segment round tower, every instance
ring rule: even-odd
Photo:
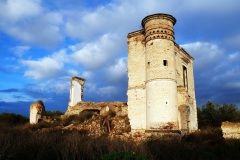
[[[146,59],[146,84],[147,122],[147,129],[178,129],[178,119],[177,96],[176,73],[175,64],[174,41],[174,34],[173,27],[177,20],[173,16],[166,14],[155,14],[145,17],[142,21],[142,25],[145,31]]]

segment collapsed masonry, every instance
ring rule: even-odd
[[[240,123],[228,122],[222,122],[221,129],[222,129],[223,137],[226,139],[232,139],[230,138],[236,139],[240,139]]]
[[[30,107],[30,124],[36,124],[43,119],[43,117],[45,114],[45,107],[42,101],[40,100],[36,102],[33,102]]]
[[[65,116],[76,115],[84,111],[90,111],[94,113],[99,114],[102,116],[103,116],[106,114],[106,110],[104,109],[108,108],[109,110],[109,112],[114,112],[118,115],[124,116],[127,115],[127,103],[121,102],[98,102],[100,103],[92,102],[86,102],[82,101],[84,89],[84,84],[86,80],[83,78],[77,77],[75,76],[71,78],[70,83],[71,81],[70,97],[70,101],[68,104],[68,108],[66,112],[65,111]]]

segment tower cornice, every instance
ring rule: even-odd
[[[147,16],[142,20],[142,24],[141,22],[143,29],[144,27],[144,26],[146,23],[147,22],[154,19],[166,19],[172,22],[174,26],[176,22],[175,16],[174,18],[173,16],[168,14],[158,13],[159,14],[155,14]]]

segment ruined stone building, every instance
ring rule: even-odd
[[[36,124],[43,119],[43,117],[45,114],[45,107],[42,101],[40,100],[41,101],[34,102],[31,104],[30,109],[30,124]]]
[[[174,37],[174,29],[173,27],[177,20],[173,16],[166,14],[154,14],[146,17],[142,20],[142,25],[143,29],[129,33],[127,37],[128,47],[128,89],[127,93],[128,97],[128,114],[130,121],[132,131],[136,130],[180,130],[184,132],[194,131],[198,128],[197,121],[197,114],[193,72],[193,57],[177,44]]]
[[[69,106],[75,106],[78,102],[82,101],[84,86],[85,80],[84,78],[76,77],[77,76],[71,78],[70,98],[70,101],[68,105]]]

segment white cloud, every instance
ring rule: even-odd
[[[65,85],[69,83],[70,76],[80,76],[87,79],[86,86],[87,93],[99,96],[117,95],[116,91],[123,88],[122,80],[126,77],[126,55],[121,56],[120,53],[127,53],[127,48],[126,37],[128,33],[136,30],[141,29],[141,19],[148,15],[161,12],[171,14],[176,17],[179,21],[175,27],[177,32],[181,32],[184,42],[191,42],[182,46],[195,58],[194,64],[195,73],[217,80],[221,79],[224,83],[226,77],[230,79],[233,75],[238,73],[237,63],[240,54],[228,52],[216,41],[224,41],[223,38],[213,37],[209,37],[210,31],[217,31],[221,28],[237,26],[238,22],[224,25],[222,22],[226,22],[226,13],[233,13],[239,10],[240,0],[234,0],[230,2],[226,0],[218,1],[214,0],[210,2],[206,0],[200,1],[179,0],[175,1],[151,0],[152,1],[142,0],[115,0],[111,1],[105,5],[98,5],[98,7],[84,8],[80,5],[63,6],[59,5],[68,3],[54,2],[50,4],[45,0],[8,0],[0,1],[0,30],[16,39],[21,41],[17,53],[28,51],[23,47],[35,44],[43,48],[55,45],[65,40],[66,44],[62,43],[63,47],[70,45],[68,48],[59,49],[59,51],[48,56],[44,55],[41,59],[36,59],[34,54],[31,55],[34,60],[23,60],[22,62],[27,68],[24,74],[26,78],[31,78],[37,80],[45,80],[49,81],[43,84],[39,82],[46,92],[48,88],[52,90],[57,89],[60,93],[70,89]],[[238,46],[239,34],[235,34],[228,41],[230,45]],[[215,38],[215,44],[211,43],[204,39],[205,37]],[[189,36],[196,37],[194,38],[205,42],[193,42]],[[215,32],[212,34],[223,35],[226,30],[222,29],[219,33]],[[215,15],[221,17],[221,21],[213,19]],[[110,85],[119,81],[115,87]],[[187,34],[182,31],[185,27]],[[202,33],[195,35],[195,31]],[[83,64],[85,70],[81,69]],[[55,78],[66,78],[61,80]],[[219,76],[220,73],[226,76]],[[79,3],[77,2],[71,1],[71,3]],[[109,81],[105,81],[106,76]],[[206,84],[206,89],[210,85]],[[207,82],[213,82],[208,79]],[[57,4],[52,7],[53,3]],[[225,71],[229,69],[229,72]]]
[[[239,63],[240,56],[240,52],[236,52],[228,55],[229,60],[234,61],[238,61]]]
[[[127,76],[126,69],[127,71],[127,57],[122,57],[124,58],[117,59],[115,64],[109,67],[108,68],[107,70],[108,80],[115,82],[117,82],[121,80],[124,76]]]
[[[5,1],[1,1],[0,4],[0,8],[1,12],[0,13],[0,17],[7,21],[16,21],[31,17],[38,15],[42,12],[41,1],[39,0],[20,0],[22,1],[16,0],[7,0]]]
[[[71,56],[72,60],[76,61],[76,62],[81,64],[85,66],[86,68],[90,70],[94,70],[100,67],[106,66],[109,62],[110,61],[119,53],[121,44],[120,46],[119,41],[121,40],[115,35],[104,34],[100,39],[96,40],[93,42],[88,43],[77,51],[72,54]]]
[[[196,70],[200,70],[205,69],[210,68],[214,66],[219,65],[225,55],[224,51],[221,49],[215,44],[213,44],[205,42],[193,42],[195,43],[190,43],[181,45],[181,47],[182,47],[192,55],[195,59],[194,63],[194,67]]]
[[[71,69],[66,72],[71,76],[75,76],[79,75],[79,72],[73,69]]]
[[[20,57],[32,47],[29,46],[17,46],[13,48],[14,53]]]
[[[28,44],[36,44],[40,46],[49,47],[53,46],[63,39],[63,33],[61,33],[61,26],[63,22],[62,19],[62,15],[58,12],[53,12],[41,6],[41,0],[9,0],[4,2],[0,2],[0,30],[4,31],[7,34],[16,39]]]
[[[23,65],[25,65],[29,67],[28,70],[25,71],[24,76],[37,80],[48,79],[48,78],[52,78],[59,74],[63,68],[63,64],[58,62],[55,60],[49,57],[47,57],[37,60],[25,60],[21,61]]]
[[[94,73],[90,71],[84,71],[81,76],[82,77],[89,81],[90,80],[91,81],[93,79],[94,75]]]
[[[33,85],[26,86],[25,88],[25,92],[35,93],[35,96],[39,96],[40,99],[42,97],[51,98],[46,96],[50,93],[60,94],[65,93],[69,93],[70,86],[70,82],[68,77],[63,78],[61,77],[57,77],[57,78],[45,80]]]

